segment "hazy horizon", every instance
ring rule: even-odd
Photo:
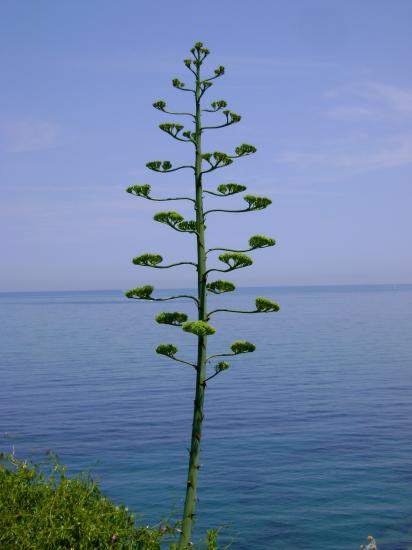
[[[303,284],[293,285],[249,285],[237,286],[236,290],[271,289],[283,290],[314,289],[338,289],[342,288],[353,289],[361,289],[369,287],[375,289],[386,289],[397,290],[412,287],[412,283],[398,283],[363,283],[341,284],[317,284],[307,285]],[[115,293],[123,294],[125,289],[118,288],[84,289],[66,289],[62,288],[51,290],[47,289],[33,290],[18,290],[0,291],[0,295],[5,294],[20,294],[65,293]],[[154,289],[161,292],[170,290],[174,291],[179,290],[190,290],[197,291],[196,287],[175,287],[171,286],[167,287],[162,287],[158,286]]]

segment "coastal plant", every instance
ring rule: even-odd
[[[105,549],[132,550],[161,550],[162,540],[172,530],[164,531],[154,528],[136,526],[134,517],[125,506],[117,505],[101,493],[97,484],[88,475],[80,474],[75,477],[68,477],[65,467],[59,464],[53,454],[40,464],[18,459],[12,454],[0,454],[0,548],[6,550],[20,549],[29,550],[55,550],[61,548],[85,550]]]
[[[253,352],[256,346],[249,341],[238,340],[232,343],[228,351],[207,356],[207,339],[217,331],[210,322],[215,315],[225,311],[245,314],[277,312],[280,305],[267,297],[257,297],[253,308],[249,310],[222,308],[209,310],[207,306],[207,293],[219,295],[234,291],[236,285],[231,281],[213,278],[214,273],[227,273],[252,266],[253,261],[248,252],[274,246],[275,239],[261,235],[252,235],[244,249],[235,249],[218,247],[206,248],[206,221],[216,213],[250,213],[266,209],[271,203],[270,198],[249,194],[243,194],[243,204],[237,208],[206,208],[205,203],[208,197],[219,197],[222,201],[246,191],[246,186],[238,183],[221,183],[214,189],[204,188],[204,181],[206,176],[256,152],[256,147],[247,143],[242,143],[229,153],[218,151],[204,152],[202,148],[202,136],[207,132],[228,127],[241,121],[241,116],[230,110],[223,99],[215,100],[205,107],[205,96],[217,79],[225,74],[224,66],[217,67],[212,74],[204,76],[203,65],[210,52],[201,42],[197,42],[191,50],[191,56],[183,61],[194,84],[188,86],[178,78],[173,79],[172,84],[175,89],[187,93],[192,100],[193,110],[175,112],[168,108],[165,101],[159,99],[152,106],[161,113],[182,117],[189,121],[189,129],[180,123],[170,122],[160,124],[159,128],[171,137],[192,147],[192,161],[175,167],[169,160],[156,160],[146,163],[147,168],[158,173],[170,173],[181,170],[188,171],[192,178],[193,194],[161,198],[153,196],[150,184],[132,185],[127,188],[129,194],[151,201],[183,201],[194,206],[194,219],[186,219],[180,213],[170,210],[158,212],[154,216],[154,220],[167,226],[176,231],[190,235],[196,240],[197,254],[195,261],[183,261],[164,265],[162,256],[158,253],[143,253],[133,259],[135,265],[157,269],[166,269],[184,265],[194,267],[197,273],[197,294],[181,294],[165,297],[154,294],[154,287],[148,284],[126,291],[126,298],[138,300],[163,301],[186,298],[192,302],[196,310],[195,318],[190,320],[185,313],[174,311],[161,312],[156,318],[156,322],[178,327],[197,338],[197,357],[191,361],[179,357],[177,347],[172,343],[160,344],[156,349],[156,353],[194,368],[195,394],[185,500],[178,548],[182,550],[191,544],[191,536],[195,513],[202,431],[204,401],[207,382],[228,369],[230,364],[221,357],[237,356]],[[206,117],[221,116],[217,123],[203,122]],[[213,256],[217,253],[220,262],[217,266]]]
[[[89,474],[79,474],[74,477],[69,477],[64,466],[59,463],[57,457],[49,452],[46,458],[38,463],[17,458],[14,453],[0,453],[0,549],[5,550],[54,550],[58,549],[99,550],[176,550],[176,523],[166,519],[154,527],[137,525],[134,515],[123,505],[118,505],[102,494],[99,487]],[[208,530],[204,543],[191,550],[217,550],[217,542],[218,530]]]

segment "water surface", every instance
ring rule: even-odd
[[[370,532],[381,541],[380,550],[405,550],[412,547],[412,286],[386,286],[378,287],[328,287],[244,289],[230,296],[213,297],[213,306],[253,308],[253,297],[260,294],[280,301],[282,308],[278,314],[243,316],[221,313],[212,320],[219,332],[209,339],[211,352],[225,351],[234,339],[248,339],[257,345],[257,352],[234,359],[230,368],[209,383],[207,392],[196,538],[209,527],[225,526],[221,539],[237,550],[342,550],[357,549]],[[158,311],[194,311],[189,301],[160,304],[124,300],[121,291],[99,292],[8,293],[0,295],[0,441],[2,450],[16,449],[16,455],[37,457],[52,448],[72,472],[87,469],[100,479],[103,491],[140,515],[143,522],[152,523],[180,508],[184,494],[194,382],[192,369],[154,354],[157,343],[177,343],[181,356],[191,361],[195,355],[195,338],[177,328],[157,325],[153,320]]]

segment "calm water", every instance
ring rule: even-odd
[[[248,339],[256,344],[257,352],[233,360],[231,369],[208,383],[196,536],[200,536],[207,527],[224,526],[222,541],[232,541],[234,550],[356,550],[371,532],[381,541],[380,550],[412,549],[412,286],[242,290],[233,296],[213,298],[214,304],[248,308],[257,294],[277,299],[283,308],[278,314],[244,316],[222,313],[213,318],[219,333],[209,339],[212,352],[225,351],[234,339]],[[140,514],[143,522],[152,523],[180,508],[184,491],[193,395],[193,370],[156,355],[152,349],[160,342],[178,343],[182,357],[192,359],[196,339],[178,328],[156,325],[152,318],[161,310],[191,311],[191,304],[183,301],[161,305],[125,300],[120,292],[88,292],[80,293],[0,294],[0,414],[1,450],[15,448],[18,456],[40,456],[47,448],[55,451],[72,472],[90,469],[108,495]]]

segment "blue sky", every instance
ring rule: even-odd
[[[159,206],[127,195],[123,188],[133,183],[150,183],[158,196],[193,191],[189,171],[166,176],[147,171],[145,163],[156,158],[187,162],[192,152],[188,146],[175,142],[157,128],[158,123],[174,120],[152,109],[152,101],[163,98],[172,106],[189,108],[190,95],[177,92],[170,84],[172,77],[191,78],[182,61],[195,41],[200,40],[210,49],[209,68],[224,64],[227,74],[212,87],[208,99],[227,99],[230,108],[243,116],[241,124],[206,135],[205,149],[230,151],[241,142],[255,143],[259,153],[211,176],[206,186],[233,181],[247,185],[249,192],[271,196],[274,205],[262,213],[209,217],[208,245],[243,247],[250,235],[261,233],[277,238],[276,248],[255,252],[255,266],[235,273],[233,279],[240,285],[350,284],[363,283],[411,283],[412,127],[412,5],[411,1],[265,1],[247,2],[210,0],[202,4],[186,1],[25,1],[0,2],[0,169],[1,291],[128,288],[152,281],[159,287],[195,286],[192,269],[145,271],[130,264],[131,257],[149,251],[161,253],[167,261],[192,260],[195,249],[193,240],[151,220]],[[242,199],[232,198],[232,207],[237,207]]]

